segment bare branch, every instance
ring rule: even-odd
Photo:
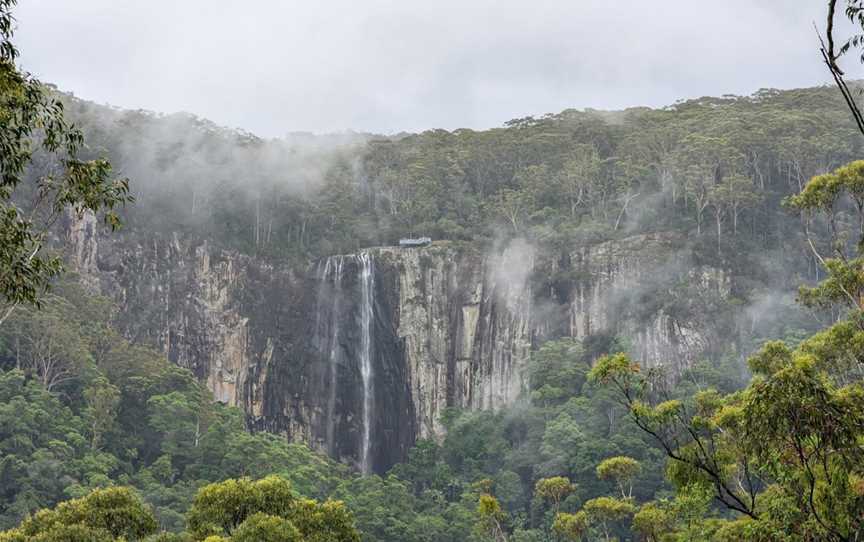
[[[859,131],[864,135],[864,117],[844,79],[844,73],[837,63],[838,56],[835,52],[834,37],[834,20],[836,8],[836,0],[829,0],[828,5],[828,14],[826,28],[826,38],[823,39],[814,22],[814,29],[815,29],[821,45],[820,49],[823,59],[853,116]],[[825,42],[827,39],[827,46]]]

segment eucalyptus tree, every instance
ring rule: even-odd
[[[12,11],[18,0],[0,0],[0,325],[7,319],[16,306],[23,304],[37,304],[52,278],[61,271],[62,263],[60,257],[47,254],[44,247],[50,229],[68,208],[78,215],[88,212],[103,212],[105,221],[112,229],[120,225],[117,207],[131,200],[127,180],[113,179],[110,164],[104,159],[82,160],[78,157],[84,143],[82,134],[64,118],[64,106],[48,87],[17,67],[18,51],[12,41],[14,26]],[[33,160],[38,156],[41,162],[37,172]]]
[[[864,433],[864,295],[864,160],[812,178],[801,193],[789,199],[789,205],[815,220],[817,216],[828,223],[830,253],[820,254],[812,238],[810,244],[829,274],[821,283],[800,288],[799,300],[813,309],[839,307],[846,317],[792,349],[781,341],[768,342],[748,362],[755,376],[747,388],[727,396],[708,388],[691,397],[675,397],[659,370],[643,370],[623,354],[602,358],[591,371],[590,379],[613,387],[636,425],[655,439],[669,458],[668,475],[680,491],[695,487],[706,489],[720,505],[734,513],[732,521],[724,521],[717,532],[718,539],[858,540],[864,533],[864,500],[860,482],[864,477],[864,453],[860,445]]]
[[[740,157],[725,138],[694,133],[684,137],[676,151],[676,167],[677,177],[681,180],[685,197],[685,205],[690,202],[694,210],[697,228],[697,234],[701,235],[706,210],[711,206],[716,196],[715,187],[729,171],[735,168]]]
[[[827,18],[825,30],[825,39],[820,34],[820,50],[823,60],[833,77],[846,102],[860,132],[864,135],[864,116],[853,94],[845,80],[845,73],[839,66],[838,62],[843,55],[847,53],[850,49],[864,45],[864,34],[860,33],[854,34],[838,47],[836,42],[835,29],[835,22],[838,0],[827,0]],[[845,15],[850,21],[864,29],[864,2],[860,0],[845,0]],[[864,62],[864,53],[861,58]]]

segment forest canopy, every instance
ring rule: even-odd
[[[96,105],[39,82],[17,66],[11,0],[0,0],[0,541],[71,541],[524,542],[593,540],[854,541],[864,536],[864,382],[864,165],[854,83],[846,83],[836,61],[863,43],[860,35],[836,45],[829,26],[822,52],[840,90],[832,86],[688,100],[660,109],[578,110],[515,119],[493,130],[437,130],[392,136],[356,133],[264,139],[184,114],[166,115]],[[170,362],[165,352],[118,332],[116,299],[102,296],[75,270],[63,273],[64,223],[96,215],[130,245],[157,238],[205,240],[227,253],[274,265],[309,266],[324,257],[422,235],[460,247],[487,248],[516,238],[553,262],[529,277],[537,291],[575,283],[578,270],[564,264],[574,250],[648,234],[666,234],[694,262],[736,279],[724,296],[698,295],[676,275],[653,277],[632,288],[638,314],[665,314],[713,323],[708,349],[694,362],[648,366],[628,355],[631,330],[573,336],[539,333],[530,347],[527,383],[517,401],[497,409],[442,408],[440,433],[418,440],[403,460],[385,472],[365,475],[284,435],[252,430],[249,412],[218,402],[199,374]],[[848,1],[843,13],[854,22],[864,22],[861,2]],[[775,300],[796,288],[797,309]]]

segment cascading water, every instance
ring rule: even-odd
[[[339,316],[342,293],[342,273],[344,265],[344,256],[335,256],[327,258],[322,267],[319,263],[317,278],[321,285],[319,289],[316,319],[316,332],[318,339],[318,349],[322,356],[328,360],[329,390],[327,406],[326,444],[330,456],[335,455],[335,442],[336,396],[338,380],[338,367],[340,356],[339,342],[340,338],[340,320]],[[329,317],[326,323],[322,322],[321,315],[329,303]]]
[[[362,381],[362,417],[361,435],[357,447],[358,466],[362,473],[371,473],[371,449],[374,403],[373,363],[374,303],[374,263],[371,254],[364,251],[355,256],[332,256],[318,266],[316,275],[319,285],[315,333],[317,348],[322,360],[326,360],[329,392],[327,399],[326,441],[328,452],[334,457],[338,451],[336,439],[338,375],[339,367],[344,358],[343,347],[356,354],[356,361]],[[356,334],[351,329],[343,330],[340,323],[345,321],[342,312],[356,310]],[[350,277],[343,277],[346,263],[357,270],[356,282],[352,283]],[[357,337],[359,344],[345,345],[340,343],[351,337]]]
[[[363,385],[363,429],[360,466],[363,473],[368,473],[370,469],[369,460],[374,392],[372,388],[373,384],[372,353],[372,340],[374,312],[374,266],[371,256],[365,251],[359,254],[361,301],[360,311],[361,321],[361,335],[360,366]]]

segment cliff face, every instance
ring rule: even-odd
[[[527,365],[532,337],[529,274],[533,261],[520,248],[504,250],[494,256],[443,246],[411,249],[375,248],[351,255],[334,256],[319,262],[306,273],[315,294],[307,309],[306,344],[300,357],[272,364],[271,376],[265,386],[265,410],[259,422],[270,430],[283,430],[301,421],[306,440],[363,470],[381,472],[404,457],[418,437],[440,436],[442,429],[438,418],[445,407],[494,408],[514,402],[527,384]],[[299,376],[301,383],[290,396],[284,392]],[[508,276],[499,270],[510,269]]]
[[[728,300],[731,289],[731,278],[720,270],[693,264],[690,252],[682,249],[685,239],[676,234],[649,234],[603,243],[574,251],[570,255],[570,269],[573,273],[568,300],[568,326],[565,334],[584,340],[593,336],[615,334],[629,339],[631,354],[645,366],[666,366],[674,375],[691,364],[712,347],[712,308]]]
[[[95,219],[86,215],[80,220],[70,219],[66,231],[72,265],[88,287],[114,299],[119,309],[114,322],[123,335],[136,342],[151,345],[162,351],[177,365],[190,369],[213,391],[216,400],[241,407],[252,416],[259,416],[263,408],[261,390],[274,355],[290,353],[297,345],[280,340],[291,335],[304,319],[302,311],[305,296],[303,281],[288,268],[276,267],[252,258],[214,248],[206,242],[190,242],[177,236],[140,238],[129,235],[104,237],[96,235]]]
[[[277,266],[182,237],[136,239],[130,235],[98,239],[92,222],[71,220],[67,232],[71,257],[86,283],[118,301],[117,326],[131,339],[157,346],[176,364],[190,368],[214,393],[216,399],[244,409],[252,428],[270,430],[307,443],[365,471],[382,472],[402,459],[417,438],[441,436],[440,413],[448,406],[476,409],[496,408],[515,402],[527,387],[530,352],[539,339],[570,335],[589,341],[605,336],[626,335],[635,356],[648,365],[676,360],[673,371],[699,358],[713,339],[687,305],[700,297],[728,297],[729,281],[721,272],[692,265],[677,249],[682,240],[674,235],[640,236],[574,250],[554,257],[538,255],[528,244],[516,242],[484,252],[442,244],[424,248],[372,248],[353,255],[333,256],[311,265]],[[647,307],[645,300],[658,294],[669,303]]]
[[[387,290],[396,292],[393,317],[396,337],[402,346],[403,361],[407,369],[418,435],[425,438],[442,434],[439,418],[442,408],[450,406],[477,409],[497,408],[515,402],[528,383],[527,365],[536,328],[532,316],[532,289],[529,280],[534,264],[534,253],[529,247],[517,244],[486,255],[471,251],[438,246],[410,249],[385,248],[374,250],[375,257],[388,272]]]

